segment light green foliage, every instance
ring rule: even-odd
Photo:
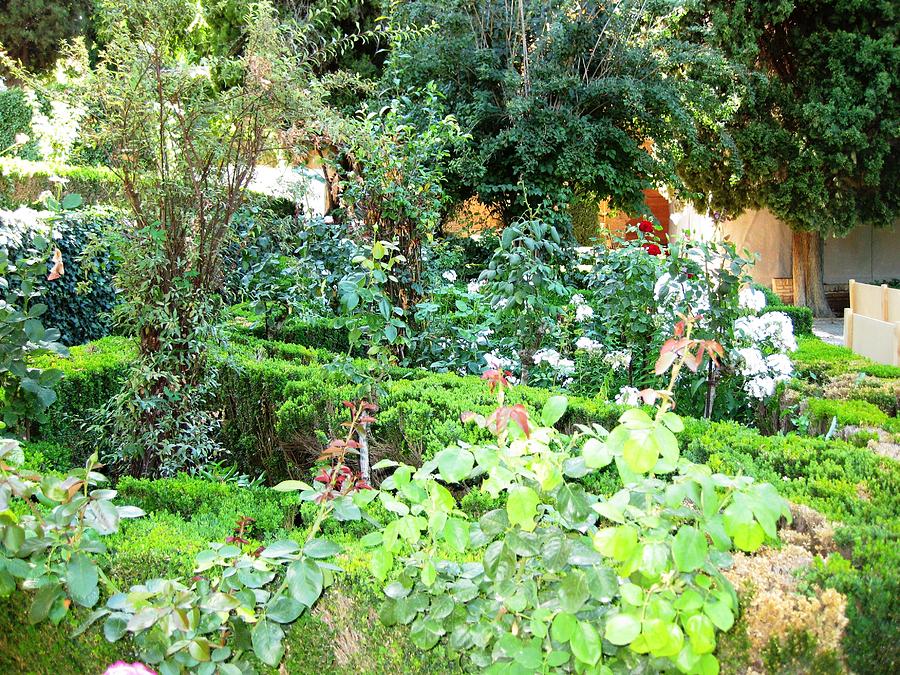
[[[65,477],[45,476],[17,468],[24,463],[24,452],[17,441],[6,439],[0,441],[0,596],[7,597],[20,588],[34,591],[29,608],[29,622],[38,623],[48,619],[55,623],[61,622],[73,605],[92,608],[100,599],[100,570],[93,555],[107,551],[101,537],[116,533],[121,519],[142,516],[145,512],[134,506],[117,506],[112,503],[117,491],[98,487],[107,480],[95,470],[96,456],[89,459],[84,469],[71,470]],[[31,505],[32,499],[46,509],[32,507],[30,514],[19,508],[23,503]]]
[[[51,254],[51,243],[45,238],[36,234],[30,243],[33,247],[23,251],[18,259],[11,261],[6,247],[0,247],[0,351],[0,386],[3,396],[0,409],[4,426],[15,428],[30,421],[46,421],[45,411],[58,398],[53,388],[63,374],[58,369],[38,367],[35,358],[48,354],[65,354],[66,350],[58,341],[60,337],[59,331],[53,328],[45,328],[40,318],[47,310],[47,305],[40,302],[46,265]]]
[[[374,548],[371,569],[388,596],[378,614],[386,624],[409,624],[411,640],[424,650],[441,643],[473,666],[492,672],[510,669],[528,671],[600,667],[600,672],[640,669],[652,661],[658,667],[693,673],[717,673],[716,632],[730,630],[738,610],[736,594],[718,569],[728,564],[731,548],[753,551],[766,539],[777,539],[776,522],[790,511],[771,485],[715,474],[706,467],[681,460],[675,435],[684,428],[679,418],[662,406],[654,419],[640,409],[627,410],[609,436],[601,427],[581,427],[578,434],[566,437],[551,427],[523,423],[517,408],[500,408],[488,419],[474,418],[498,433],[513,415],[517,421],[493,442],[471,447],[450,446],[417,469],[402,464],[383,484],[379,499],[397,518],[362,541]],[[477,480],[491,496],[507,495],[505,507],[487,512],[474,522],[463,512],[446,486]],[[625,487],[610,497],[592,495],[574,480],[614,461]],[[562,415],[560,398],[550,398],[540,418],[551,423]],[[459,563],[447,553],[466,550],[468,562]],[[653,475],[675,473],[666,483]]]

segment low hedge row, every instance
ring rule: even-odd
[[[112,588],[123,590],[152,578],[191,577],[195,555],[211,541],[222,541],[232,533],[234,514],[256,517],[248,549],[282,537],[300,539],[303,530],[284,530],[280,524],[293,518],[297,498],[264,489],[255,490],[185,476],[154,481],[121,479],[117,502],[137,504],[150,511],[146,517],[123,522],[119,533],[105,539],[109,551],[103,563]],[[285,659],[280,670],[256,664],[260,675],[275,675],[279,672],[305,674],[374,672],[387,673],[436,673],[457,672],[440,648],[424,654],[410,642],[403,627],[386,628],[372,612],[372,599],[381,594],[371,581],[363,551],[353,539],[343,539],[344,552],[336,561],[344,570],[311,611],[286,628]],[[135,661],[130,642],[126,639],[111,645],[104,639],[101,621],[75,640],[70,635],[90,612],[75,608],[58,627],[48,621],[32,627],[28,619],[28,605],[18,595],[0,602],[0,673],[55,673],[66,675],[101,672],[110,664],[118,660]]]
[[[767,437],[739,424],[688,420],[682,438],[686,457],[730,474],[741,473],[772,482],[787,498],[809,505],[840,524],[837,537],[845,546],[846,561],[835,555],[816,572],[816,580],[850,594],[850,626],[846,647],[852,669],[861,672],[893,672],[900,664],[900,499],[900,464],[847,443],[792,435]],[[220,365],[224,439],[244,471],[266,470],[271,481],[289,475],[308,478],[306,471],[328,435],[340,432],[340,422],[347,418],[341,401],[361,396],[363,387],[344,371],[330,366],[330,355],[326,351],[243,336]],[[479,378],[397,369],[382,386],[376,423],[371,432],[372,454],[412,462],[421,461],[451,442],[480,442],[486,432],[473,425],[463,425],[459,415],[465,411],[488,413],[495,403]],[[115,338],[74,350],[53,424],[41,431],[54,438],[71,438],[82,432],[69,425],[89,408],[105,401],[116,388],[134,348]],[[622,409],[607,402],[573,396],[563,426],[594,421],[611,428]],[[171,495],[185,490],[149,487],[157,482],[125,482],[126,491],[146,490],[142,503],[165,502],[179,514],[188,514],[207,497],[187,495],[180,507],[171,506]],[[539,409],[550,394],[547,390],[518,387],[509,392],[508,401]],[[591,476],[592,488],[607,493],[616,488],[617,478],[609,471]],[[476,491],[466,497],[470,507],[477,511],[482,497]]]

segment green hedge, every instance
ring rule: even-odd
[[[31,126],[32,110],[22,89],[15,87],[0,90],[0,154],[13,146],[17,134],[24,133],[32,137],[27,144],[16,148],[15,155],[27,157],[37,157],[37,152]]]
[[[845,648],[856,672],[894,672],[900,664],[900,545],[900,464],[848,443],[791,435],[766,437],[742,425],[687,419],[682,441],[688,459],[707,463],[717,472],[748,475],[772,483],[785,497],[809,505],[841,525],[837,535],[849,562],[842,563],[837,555],[815,572],[817,580],[849,594],[850,627]],[[345,374],[327,367],[329,355],[321,350],[246,337],[219,366],[225,441],[244,471],[266,470],[271,481],[286,475],[301,475],[318,453],[327,435],[338,432],[347,414],[340,401],[358,397],[362,389]],[[455,441],[478,442],[485,431],[460,422],[459,413],[469,410],[487,413],[494,403],[479,378],[397,369],[384,385],[371,438],[373,455],[417,462]],[[108,339],[74,351],[60,404],[67,411],[53,431],[62,437],[77,435],[79,429],[65,428],[64,420],[77,419],[73,412],[106,400],[128,360],[129,343]],[[173,483],[124,481],[123,493],[146,505],[155,505],[179,516],[191,514],[206,500],[216,500],[182,478]],[[604,401],[572,397],[568,413],[560,422],[565,429],[576,423],[595,422],[612,427],[621,409]],[[537,410],[550,394],[544,390],[518,386],[509,393],[509,403],[521,402]],[[606,493],[616,489],[618,479],[610,469],[586,478],[593,489]],[[823,347],[802,340],[800,354],[811,363],[823,354]],[[467,498],[472,511],[489,505],[476,493]]]
[[[778,312],[786,314],[791,320],[795,335],[812,335],[813,321],[813,314],[810,308],[790,305],[775,305],[771,306],[766,306],[761,313]]]
[[[40,300],[49,307],[41,319],[45,326],[59,328],[62,342],[67,345],[77,345],[106,336],[111,328],[109,313],[118,299],[112,280],[117,268],[109,247],[94,245],[98,241],[102,242],[104,231],[122,215],[108,208],[90,208],[74,212],[68,212],[53,220],[54,243],[61,250],[66,273],[59,279],[46,283]],[[12,225],[0,217],[0,236],[9,241],[22,241],[19,248],[6,247],[11,259],[15,260],[32,245],[32,236],[46,224],[36,220],[31,228],[22,233],[19,223]],[[90,245],[92,250],[88,260],[83,257]]]
[[[0,202],[10,206],[34,203],[42,191],[49,190],[55,194],[57,185],[49,180],[54,176],[65,178],[69,181],[64,187],[64,193],[78,193],[87,204],[116,204],[120,199],[120,184],[114,173],[108,167],[98,166],[74,166],[56,163],[0,157]]]

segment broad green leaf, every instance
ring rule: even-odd
[[[627,613],[620,613],[608,619],[605,626],[604,633],[605,639],[613,644],[621,646],[628,645],[637,638],[641,631],[641,623],[639,617],[635,615]]]
[[[623,525],[615,527],[598,530],[593,539],[594,546],[601,554],[621,562],[628,560],[637,548],[638,536],[637,530],[632,525]]]
[[[597,469],[605,467],[612,461],[613,457],[612,452],[605,443],[595,438],[590,438],[586,441],[582,451],[585,465],[590,468]]]
[[[682,526],[678,531],[672,543],[672,553],[677,569],[682,572],[689,572],[699,569],[706,561],[708,553],[708,546],[705,534],[691,526]]]
[[[454,550],[460,553],[464,552],[468,546],[469,536],[469,522],[455,517],[449,517],[444,527],[443,532],[444,538],[448,545]]]
[[[369,566],[370,570],[374,576],[382,582],[386,580],[387,576],[392,568],[394,559],[393,554],[384,548],[379,548],[374,551],[370,559]]]
[[[533,531],[536,525],[535,518],[539,501],[539,496],[533,489],[523,486],[515,486],[509,493],[507,504],[507,512],[510,524],[519,526],[527,532]]]
[[[422,619],[415,622],[412,626],[410,632],[410,637],[415,646],[426,651],[432,649],[438,642],[445,632],[444,629],[440,623],[431,619]]]
[[[286,574],[286,581],[292,597],[307,607],[312,607],[320,596],[323,589],[324,578],[322,571],[314,561],[305,558],[291,562]]]
[[[266,607],[266,617],[271,620],[283,624],[292,623],[301,615],[306,607],[288,595],[280,594],[270,600]]]
[[[474,457],[470,451],[464,448],[458,447],[448,447],[439,453],[435,458],[437,462],[440,475],[445,482],[452,483],[460,482],[469,476],[474,466]]]
[[[574,615],[562,612],[555,616],[550,628],[551,636],[555,641],[562,643],[568,642],[575,631],[578,621]]]
[[[600,660],[601,654],[601,640],[599,634],[592,624],[586,621],[579,621],[570,639],[570,646],[575,657],[580,661],[589,665],[594,665]]]
[[[722,601],[707,602],[703,606],[703,612],[714,624],[718,628],[723,631],[729,631],[734,623],[734,615],[728,604]]]
[[[69,595],[76,604],[85,607],[93,607],[99,599],[99,590],[98,585],[99,577],[97,565],[85,553],[75,553],[68,564],[66,570],[66,583]]]
[[[262,620],[252,630],[252,645],[254,653],[262,662],[269,666],[276,667],[280,664],[284,653],[282,642],[284,635],[283,629],[277,624],[271,621]]]
[[[685,631],[690,640],[693,651],[697,654],[702,654],[711,653],[715,648],[716,643],[715,638],[715,627],[711,620],[703,614],[694,614],[687,619],[684,623]]]
[[[279,483],[272,488],[274,490],[283,492],[296,491],[312,491],[314,488],[304,481],[296,480],[286,480]]]
[[[559,594],[560,606],[564,612],[568,613],[575,614],[581,609],[590,597],[588,585],[585,575],[581,570],[574,569],[564,578],[559,588]]]
[[[314,558],[327,558],[332,557],[341,551],[340,545],[328,540],[321,538],[314,538],[306,543],[303,550],[304,555]]]
[[[541,422],[543,426],[548,427],[553,426],[565,413],[568,405],[568,401],[567,397],[560,395],[556,395],[550,397],[543,406],[541,414]]]

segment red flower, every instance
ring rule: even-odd
[[[646,233],[653,233],[655,230],[653,223],[647,220],[642,220],[637,223],[639,231]]]
[[[661,255],[662,249],[657,244],[653,243],[644,243],[643,246],[648,254],[655,256]]]

